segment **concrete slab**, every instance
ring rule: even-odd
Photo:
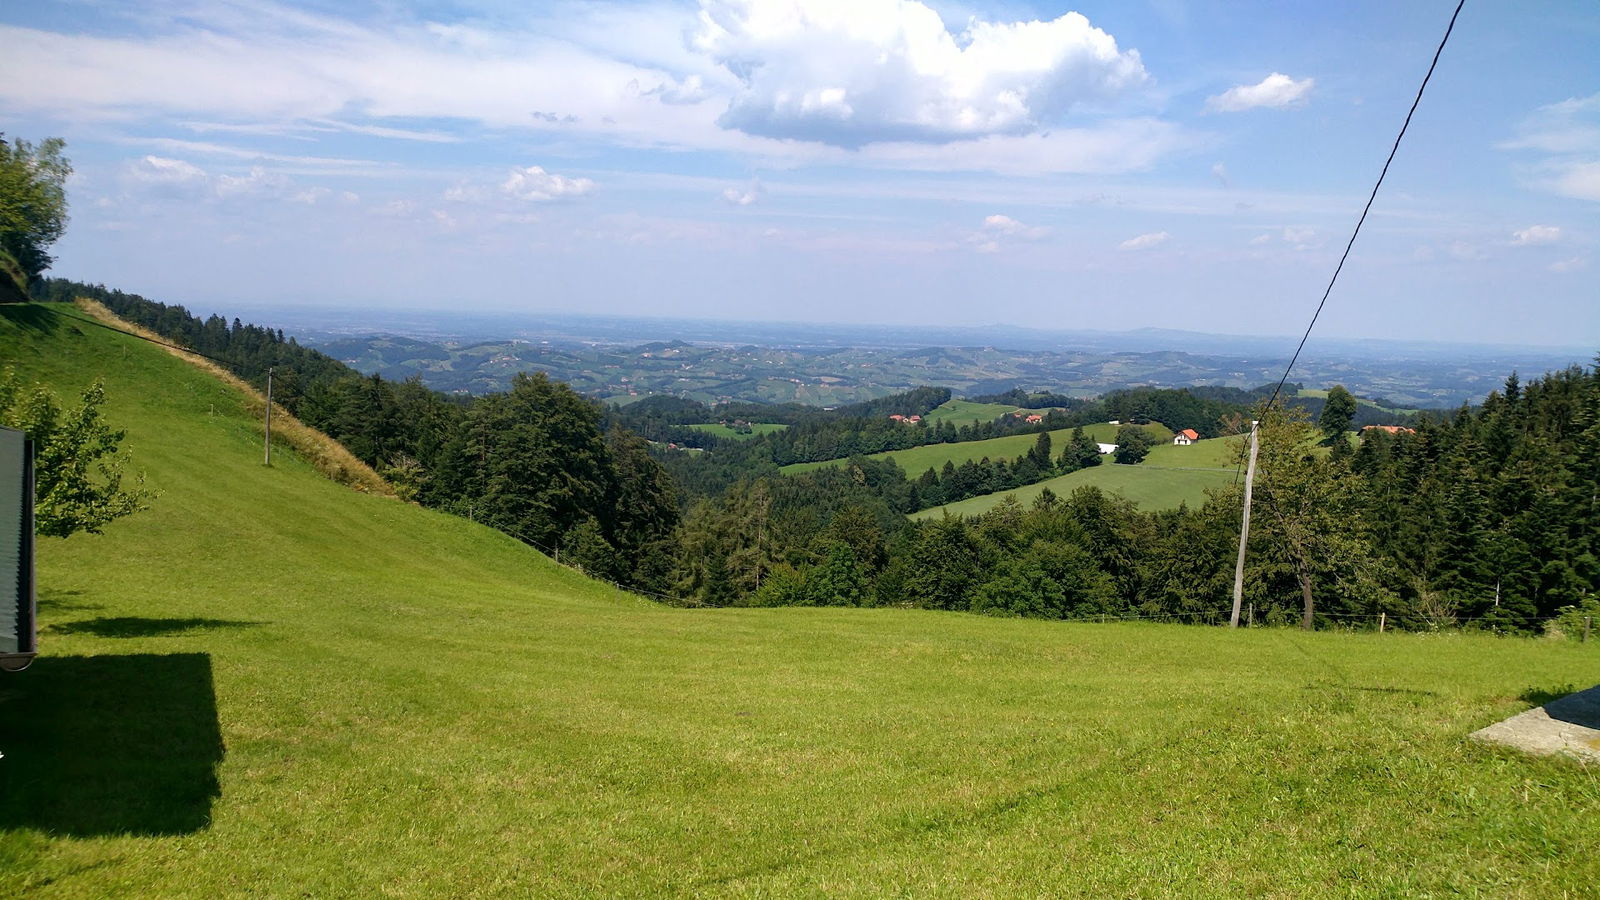
[[[1511,717],[1475,732],[1470,736],[1477,740],[1505,745],[1536,755],[1564,755],[1587,764],[1600,765],[1600,684]]]

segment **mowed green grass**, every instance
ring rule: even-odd
[[[979,496],[914,513],[912,518],[938,518],[945,514],[973,516],[988,511],[1013,494],[1022,504],[1031,503],[1046,487],[1061,497],[1078,488],[1092,485],[1130,500],[1145,510],[1173,509],[1185,504],[1192,508],[1202,505],[1208,498],[1207,491],[1233,484],[1237,476],[1237,451],[1244,438],[1235,437],[1204,440],[1185,446],[1171,445],[1169,436],[1166,442],[1155,445],[1142,463],[1135,465],[1113,464],[1110,456],[1103,457],[1101,465],[1012,490]],[[1101,424],[1084,429],[1110,429],[1114,432],[1116,426]],[[1152,431],[1163,426],[1148,426]]]
[[[868,458],[893,460],[909,477],[914,479],[930,468],[940,470],[947,461],[956,465],[985,458],[1010,461],[1030,450],[1038,440],[1038,433],[1024,433],[975,441],[932,444],[900,450],[870,454]],[[781,474],[797,474],[837,464],[843,460],[822,461],[790,464],[780,468]],[[1085,433],[1096,440],[1113,441],[1117,427],[1101,423],[1084,427]],[[1052,455],[1057,457],[1071,436],[1073,428],[1051,431]],[[1170,431],[1159,425],[1142,426],[1159,441],[1164,431],[1170,440]],[[1106,438],[1098,436],[1107,429],[1111,432]]]
[[[152,509],[95,535],[40,545],[42,657],[28,672],[0,676],[0,893],[32,897],[768,895],[1122,896],[1375,895],[1589,896],[1600,879],[1600,789],[1593,772],[1469,744],[1466,733],[1528,706],[1522,697],[1594,681],[1600,646],[1474,636],[1363,635],[1006,620],[913,610],[674,610],[617,595],[484,528],[411,506],[350,493],[286,455],[261,468],[257,433],[231,393],[155,349],[99,331],[23,332],[0,311],[0,356],[65,391],[104,374],[113,417],[161,496]]]
[[[739,440],[746,440],[762,435],[788,429],[788,425],[777,423],[751,423],[751,430],[748,434],[735,431],[732,427],[716,423],[708,424],[690,424],[688,428],[708,433],[721,438],[729,438]]]
[[[947,512],[952,515],[977,516],[997,506],[1008,496],[1014,496],[1026,507],[1047,488],[1062,498],[1081,487],[1092,486],[1127,499],[1146,510],[1174,509],[1183,504],[1195,509],[1207,500],[1206,490],[1224,488],[1234,482],[1234,470],[1208,469],[1172,469],[1143,464],[1130,466],[1111,463],[1107,457],[1101,465],[1021,487],[1014,490],[979,496],[913,513],[915,519],[940,518]]]
[[[924,418],[932,424],[951,420],[956,426],[970,425],[973,421],[988,422],[1018,410],[1017,406],[989,403],[982,403],[959,399],[951,399],[928,413]]]

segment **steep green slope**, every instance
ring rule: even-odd
[[[619,596],[490,531],[447,516],[339,488],[290,457],[261,468],[257,433],[234,395],[162,351],[34,309],[0,311],[0,358],[65,393],[102,374],[131,449],[162,493],[153,509],[94,535],[40,546],[42,657],[29,671],[0,678],[0,893],[40,897],[682,894],[1242,895],[1409,894],[1584,895],[1600,880],[1600,800],[1591,775],[1557,762],[1523,760],[1463,742],[1464,733],[1528,705],[1518,697],[1593,678],[1597,647],[1480,637],[1235,632],[1143,624],[1077,625],[904,610],[674,610]]]

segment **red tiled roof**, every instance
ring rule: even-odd
[[[1185,429],[1178,433],[1191,440],[1195,440],[1199,439],[1198,433],[1192,429]]]

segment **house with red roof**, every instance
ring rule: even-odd
[[[1198,433],[1192,429],[1185,429],[1175,434],[1173,441],[1174,445],[1184,446],[1191,445],[1199,439]]]

